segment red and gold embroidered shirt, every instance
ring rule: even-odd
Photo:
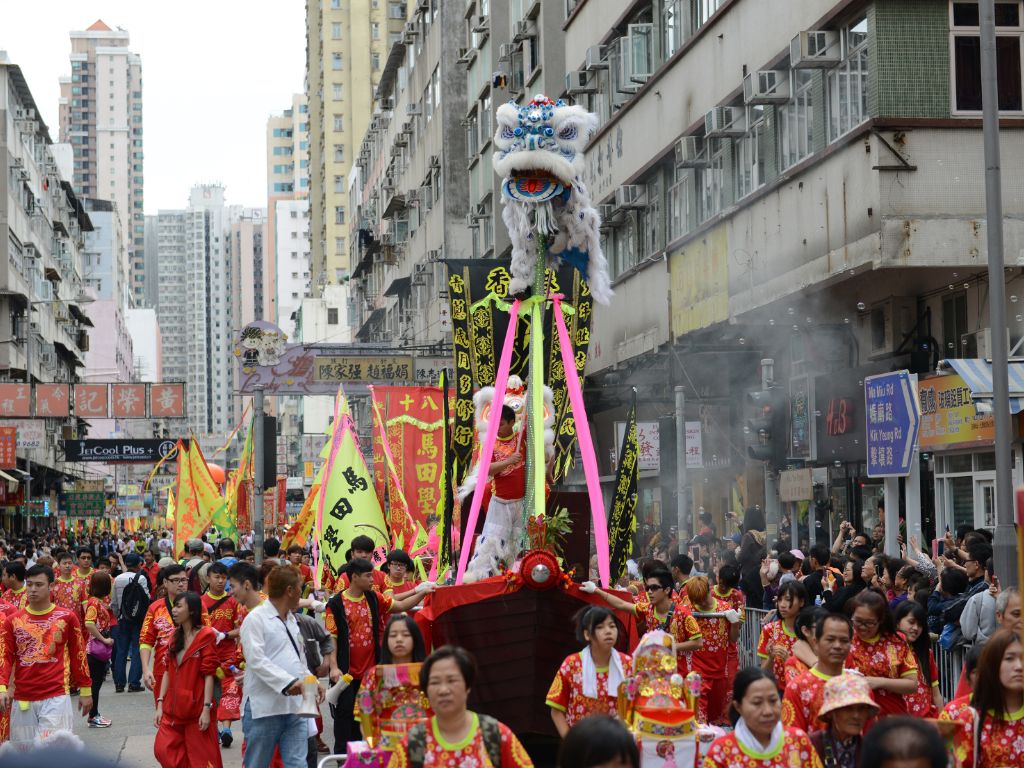
[[[590,698],[583,694],[583,666],[581,653],[575,653],[565,659],[558,670],[546,696],[546,705],[565,713],[567,724],[571,727],[585,717],[592,714],[605,714],[617,718],[617,691],[610,691],[608,687],[609,667],[596,667],[598,698]],[[619,654],[623,669],[623,678],[631,675],[632,658],[625,654]]]
[[[1024,765],[1024,705],[1004,719],[991,712],[985,717],[980,736],[980,753],[976,768],[999,768]],[[976,713],[967,696],[949,702],[940,714],[939,719],[962,723],[964,727],[958,731],[954,739],[954,750],[961,766],[974,766],[975,721]]]
[[[153,676],[160,677],[166,669],[166,650],[174,633],[175,627],[170,611],[170,605],[167,600],[162,598],[151,603],[144,618],[140,634],[140,647],[151,649],[153,653]],[[202,612],[203,626],[209,626],[211,621],[204,605]]]
[[[939,686],[939,674],[933,652],[929,649],[929,660],[928,660],[931,683],[927,683],[920,665],[917,672],[918,686],[915,692],[906,697],[907,710],[908,714],[915,717],[934,718],[938,716],[938,712],[934,704],[932,691]]]
[[[775,676],[777,685],[782,689],[785,685],[785,661],[792,653],[792,648],[797,639],[795,632],[790,630],[781,619],[766,624],[762,627],[757,650],[758,657],[762,659],[772,658],[772,670]],[[784,647],[785,655],[780,659],[771,654],[771,649],[778,646]]]
[[[107,632],[116,624],[116,620],[108,604],[102,598],[92,597],[88,597],[83,605],[84,619],[84,624],[94,624],[101,633]]]
[[[818,718],[818,713],[821,709],[825,683],[833,677],[813,668],[801,674],[786,684],[782,708],[782,721],[784,725],[800,729],[806,733],[827,728],[826,724]]]
[[[715,740],[704,759],[703,768],[823,768],[821,760],[807,735],[801,731],[785,727],[782,742],[774,751],[767,753],[756,753],[741,744],[734,733],[729,733]]]
[[[730,624],[726,618],[705,618],[697,616],[693,617],[699,628],[703,641],[703,647],[692,652],[692,669],[708,679],[725,679],[727,662],[730,647],[736,645],[729,640]],[[715,605],[709,612],[725,612],[732,608],[731,604],[721,599],[713,598]]]
[[[365,596],[354,599],[342,591],[341,596],[348,624],[350,653],[348,674],[359,681],[376,662],[376,656],[374,636],[371,626],[371,614]],[[380,627],[376,636],[382,637],[385,624],[393,602],[391,597],[379,594],[378,598]],[[328,632],[338,639],[338,629],[332,610],[326,610],[325,615],[325,625]]]
[[[427,728],[424,760],[423,764],[424,768],[495,768],[488,756],[480,728],[478,716],[473,712],[473,724],[467,736],[458,743],[449,743],[441,736],[436,723],[436,718],[431,718]],[[501,746],[501,768],[533,768],[533,762],[520,742],[508,727],[499,723]],[[410,764],[406,737],[403,742],[391,755],[387,768],[407,768]]]
[[[693,640],[701,638],[701,629],[688,606],[678,602],[674,603],[671,612],[671,617],[658,613],[654,607],[644,596],[634,605],[634,612],[636,616],[644,621],[647,632],[660,629],[670,633],[677,643]],[[684,676],[690,671],[691,652],[677,654],[677,671]]]
[[[87,590],[83,590],[83,583],[72,576],[66,579],[60,577],[55,580],[51,587],[51,601],[58,606],[80,613],[82,605],[87,596]]]
[[[780,682],[784,688],[790,681],[799,677],[810,669],[799,657],[794,654],[785,660],[783,674],[783,678]]]
[[[911,648],[901,636],[897,635],[878,636],[871,641],[864,641],[855,633],[846,665],[847,668],[855,669],[867,677],[882,677],[894,679],[906,677],[917,679],[918,669],[917,661]],[[894,714],[907,714],[906,697],[876,688],[871,693],[880,708],[879,717]]]
[[[210,618],[210,625],[214,630],[226,634],[240,627],[241,623],[240,616],[242,607],[234,597],[229,595],[212,595],[208,590],[201,598],[203,606]],[[234,638],[224,638],[215,648],[225,668],[234,664],[237,656],[237,645]]]
[[[81,696],[91,696],[91,683],[81,625],[74,611],[52,605],[47,610],[37,613],[28,608],[12,613],[3,626],[0,644],[0,680],[9,681],[13,670],[15,696],[20,701],[39,701],[67,694],[70,687],[81,688]]]
[[[15,606],[20,609],[24,609],[27,604],[27,588],[23,585],[20,590],[5,589],[0,595],[0,601]]]

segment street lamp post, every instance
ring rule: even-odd
[[[994,0],[980,0],[980,52],[983,117],[990,323],[992,342],[992,368],[996,471],[995,486],[996,522],[993,545],[995,570],[1005,587],[1018,586],[1016,536],[1013,521],[1013,499],[1011,470],[1012,432],[1009,405],[1007,330],[1005,302],[1003,223],[999,135],[998,95]]]

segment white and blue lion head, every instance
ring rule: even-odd
[[[612,296],[606,261],[601,248],[599,232],[600,220],[582,180],[584,163],[583,152],[598,123],[598,117],[580,106],[552,100],[544,95],[537,95],[524,107],[510,102],[497,107],[493,167],[502,179],[503,217],[512,241],[511,290],[515,295],[531,287],[535,273],[536,232],[547,238],[546,255],[555,260],[567,261],[579,270],[588,283],[594,299],[606,305]]]
[[[597,126],[597,116],[576,105],[568,105],[561,100],[553,101],[544,95],[536,95],[528,104],[521,106],[511,102],[499,106],[496,113],[495,151],[493,158],[494,169],[504,180],[546,172],[565,188],[574,186],[583,170],[583,150]]]

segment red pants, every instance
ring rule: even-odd
[[[731,681],[727,678],[710,679],[705,676],[702,680],[701,695],[698,707],[698,722],[712,724],[720,724],[726,720],[726,709],[731,688]]]
[[[204,731],[198,728],[198,720],[184,722],[172,720],[166,716],[162,720],[154,742],[154,754],[162,768],[222,768],[221,754],[216,723],[212,722]]]

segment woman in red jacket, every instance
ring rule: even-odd
[[[217,632],[203,625],[202,614],[203,608],[200,596],[186,591],[174,599],[171,615],[177,627],[167,649],[166,669],[157,700],[155,723],[158,730],[154,745],[154,753],[162,768],[222,768],[217,729],[211,726],[213,702],[214,676],[221,662],[216,649]]]

